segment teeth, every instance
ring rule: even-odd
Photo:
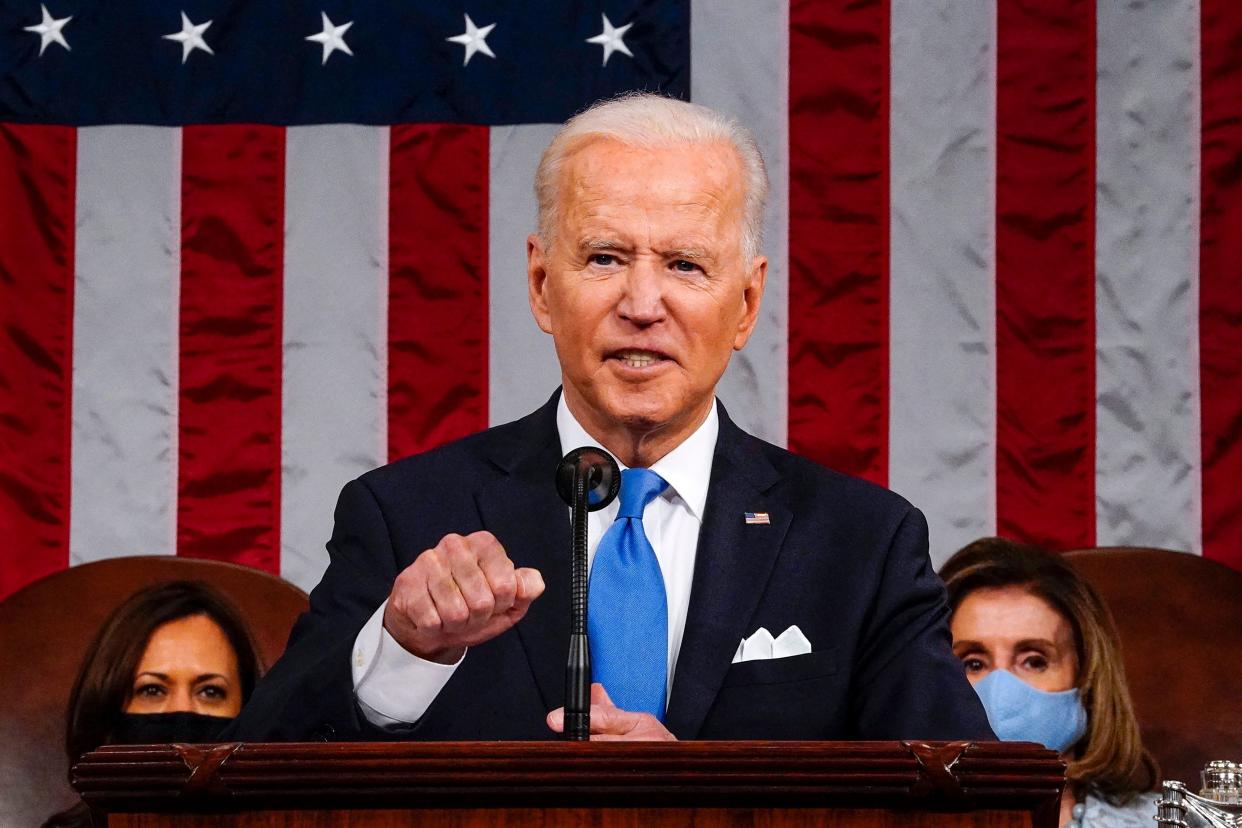
[[[648,366],[656,361],[656,357],[648,353],[636,352],[626,352],[618,355],[618,358],[631,368],[640,368]]]

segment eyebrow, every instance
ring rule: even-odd
[[[1054,642],[1049,640],[1040,638],[1033,638],[1020,640],[1015,646],[1015,650],[1034,649],[1050,649],[1059,653],[1060,649]]]
[[[711,258],[710,254],[705,250],[701,248],[689,247],[691,248],[676,248],[662,252],[662,255],[666,258],[693,260],[702,260]]]
[[[661,256],[668,259],[709,260],[713,257],[702,247],[678,247],[660,251]],[[614,238],[606,237],[586,237],[580,243],[580,248],[590,250],[629,250],[630,246]]]
[[[225,675],[216,673],[207,673],[198,675],[194,680],[194,683],[199,683],[203,681],[214,679],[219,679],[223,680],[227,683],[228,679]],[[171,679],[168,674],[152,671],[143,671],[134,678],[139,678],[143,676],[151,676],[167,682]]]
[[[1014,650],[1019,651],[1029,649],[1042,649],[1060,652],[1060,648],[1052,641],[1041,638],[1020,639],[1014,646]],[[955,653],[979,651],[988,652],[988,648],[979,641],[963,639],[953,643],[952,648]]]
[[[580,247],[584,249],[595,250],[609,250],[628,249],[627,245],[614,238],[587,237],[580,242]]]

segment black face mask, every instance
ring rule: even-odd
[[[217,737],[233,718],[206,715],[190,712],[174,712],[151,714],[122,714],[109,742],[115,744],[207,743],[217,741]]]

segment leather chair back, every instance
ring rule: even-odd
[[[1118,627],[1127,676],[1145,744],[1160,763],[1163,778],[1181,780],[1197,791],[1200,771],[1206,762],[1215,759],[1242,761],[1242,573],[1200,556],[1160,549],[1115,547],[1068,552],[1066,558],[1096,589],[1109,606]]]
[[[295,586],[267,573],[231,564],[167,556],[140,556],[111,559],[72,567],[32,583],[0,602],[0,826],[37,826],[50,815],[78,801],[68,783],[64,741],[68,698],[87,648],[105,618],[135,591],[153,583],[176,580],[201,580],[215,586],[236,604],[251,626],[261,660],[269,667],[282,653],[295,618],[308,607],[307,595]]]

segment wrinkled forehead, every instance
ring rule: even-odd
[[[967,637],[983,637],[990,636],[1013,639],[1040,638],[1056,641],[1074,639],[1072,621],[1044,598],[1026,586],[979,587],[962,598],[952,617],[953,628],[965,635],[968,629],[972,634]]]
[[[699,212],[716,219],[723,231],[740,233],[745,218],[743,166],[735,150],[725,142],[673,143],[644,147],[635,147],[607,137],[591,136],[578,143],[567,156],[560,172],[558,191],[558,210],[562,220],[580,220],[585,216],[631,207],[655,211],[665,208]]]

